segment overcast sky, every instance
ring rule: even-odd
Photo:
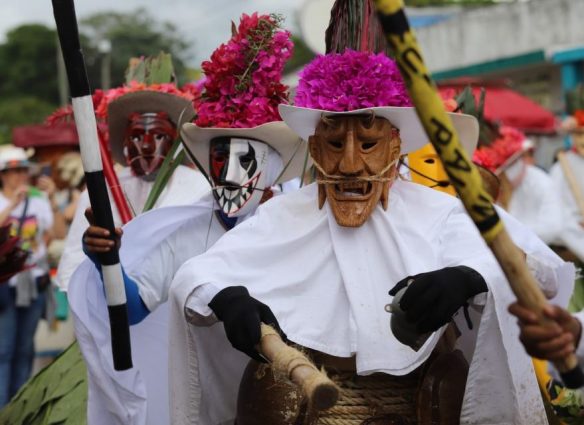
[[[75,0],[78,19],[94,13],[108,11],[130,12],[142,6],[158,19],[174,23],[181,31],[188,42],[194,43],[193,52],[195,56],[191,65],[197,66],[201,61],[208,58],[213,50],[221,43],[227,40],[230,35],[230,20],[237,21],[242,12],[251,13],[255,11],[266,13],[282,13],[286,18],[285,26],[289,28],[295,28],[295,16],[297,8],[302,4],[304,0]],[[16,26],[26,23],[41,23],[54,27],[51,4],[51,0],[0,0],[0,40],[4,40],[5,32]]]

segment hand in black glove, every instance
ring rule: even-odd
[[[395,296],[399,290],[407,286],[409,281],[412,280],[400,301],[400,307],[406,314],[406,320],[416,324],[417,331],[421,333],[432,332],[449,323],[455,313],[462,307],[468,305],[468,300],[479,293],[487,292],[488,288],[482,276],[473,269],[465,266],[457,266],[420,274],[403,279],[389,291],[389,295]]]
[[[269,307],[249,295],[247,288],[240,286],[233,286],[224,289],[217,293],[208,305],[213,311],[219,320],[223,321],[226,334],[228,339],[234,348],[246,354],[256,361],[265,362],[256,349],[261,337],[261,330],[260,326],[262,322],[272,326],[280,335],[284,341],[288,340],[280,328],[277,320]]]

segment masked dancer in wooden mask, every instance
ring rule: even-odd
[[[265,204],[256,216],[226,235],[206,253],[184,264],[176,274],[171,291],[173,327],[183,327],[182,337],[171,338],[171,361],[184,373],[172,379],[173,393],[182,396],[171,401],[177,424],[185,423],[185,418],[200,417],[203,424],[222,423],[237,417],[237,424],[385,424],[436,423],[544,423],[545,415],[530,360],[518,344],[515,322],[505,309],[513,297],[505,278],[457,198],[396,178],[396,163],[399,156],[423,146],[427,141],[394,62],[385,55],[350,51],[318,57],[302,71],[294,106],[279,106],[283,120],[301,137],[307,141],[317,170],[317,183]],[[221,359],[196,342],[198,332],[221,339],[226,337],[235,348],[258,360],[259,323],[273,313],[289,340],[307,349],[318,363],[326,367],[343,390],[340,407],[316,416],[299,408],[299,397],[286,383],[275,384],[264,366],[252,360],[243,375],[236,412],[228,408],[233,405],[213,397],[230,381],[222,374]],[[573,273],[530,232],[519,225],[512,231],[514,239],[527,254],[549,261],[551,274]],[[451,114],[461,138],[478,139],[478,126],[473,116]],[[189,381],[203,370],[207,386],[189,390]],[[393,300],[394,321],[385,310]],[[239,374],[232,374],[229,385],[237,385]],[[447,392],[432,392],[432,388],[449,388]],[[212,322],[211,328],[192,327]],[[218,336],[217,326],[226,331]],[[203,400],[205,408],[196,407]]]

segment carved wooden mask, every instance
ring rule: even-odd
[[[386,210],[390,186],[396,174],[396,163],[400,153],[400,141],[398,131],[385,119],[373,116],[340,115],[331,117],[323,117],[317,127],[314,135],[309,138],[310,152],[314,160],[319,166],[319,208],[322,208],[327,198],[338,225],[346,227],[359,227],[368,219],[379,201]]]

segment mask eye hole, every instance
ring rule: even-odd
[[[226,157],[224,154],[220,153],[214,153],[213,156],[213,161],[222,163],[225,162],[226,158]]]
[[[136,134],[131,136],[131,141],[135,143],[137,143],[141,142],[143,138],[142,135],[138,135]]]
[[[343,145],[343,142],[336,140],[330,140],[327,142],[332,148],[337,149],[342,149]]]
[[[362,143],[362,149],[366,151],[372,149],[376,146],[378,142],[374,141],[369,141],[371,142],[366,142]]]
[[[255,157],[251,155],[247,154],[246,155],[242,155],[239,159],[240,163],[242,167],[243,168],[247,170],[255,159]]]
[[[424,162],[428,164],[434,164],[435,162],[435,160],[431,158],[427,158],[429,159],[425,159]]]

